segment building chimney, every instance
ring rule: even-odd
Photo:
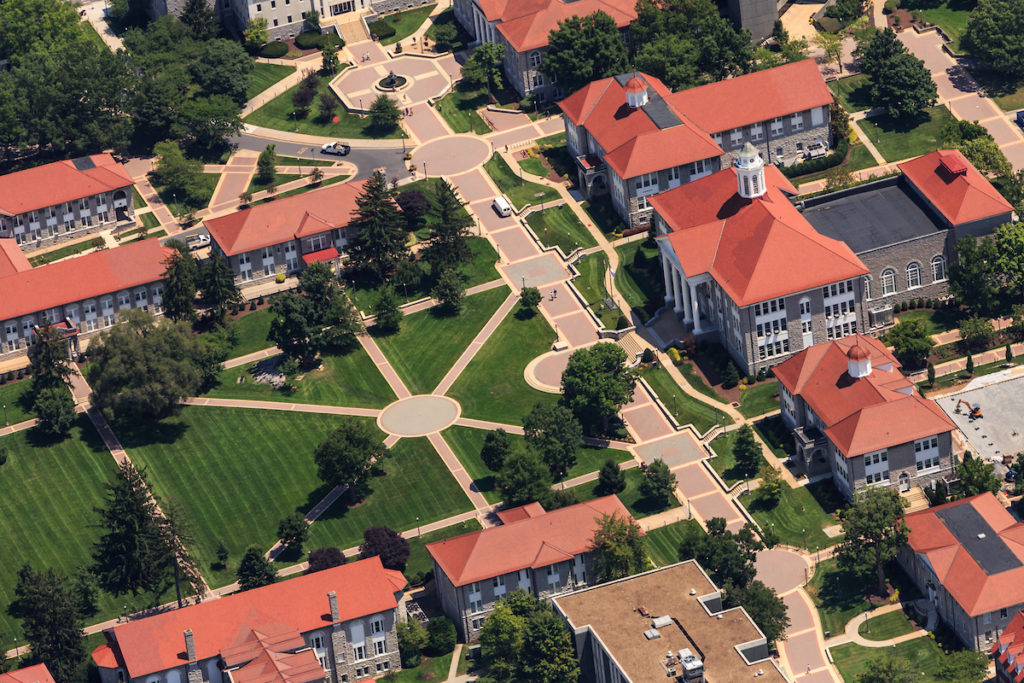
[[[184,631],[186,659],[190,662],[194,662],[196,659],[196,653],[192,629],[188,629]]]
[[[866,377],[870,375],[872,371],[870,356],[868,353],[858,342],[853,345],[847,353],[848,363],[848,373],[851,378],[857,379]]]
[[[332,623],[339,622],[340,618],[337,596],[336,592],[332,590],[327,593],[330,609],[330,616]]]

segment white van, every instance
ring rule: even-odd
[[[508,217],[512,215],[512,208],[507,199],[503,196],[499,196],[493,199],[492,205],[493,209],[502,217]]]

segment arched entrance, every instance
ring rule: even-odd
[[[120,221],[126,219],[128,216],[128,193],[124,190],[116,190],[113,195],[113,205],[117,219]]]
[[[900,474],[898,480],[899,490],[902,492],[907,492],[910,488],[910,484],[909,475],[905,472]]]

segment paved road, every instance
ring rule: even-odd
[[[363,179],[369,177],[376,168],[385,167],[389,177],[402,179],[409,175],[403,156],[401,141],[396,141],[396,146],[392,148],[352,149],[349,155],[342,157],[332,157],[320,154],[319,149],[307,144],[277,140],[250,134],[245,134],[231,139],[231,144],[237,144],[240,150],[262,151],[269,144],[275,144],[277,153],[281,156],[288,156],[311,159],[341,159],[355,164],[358,169],[354,179]],[[324,142],[330,142],[329,138],[324,138]],[[411,150],[411,146],[406,147]]]

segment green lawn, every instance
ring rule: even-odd
[[[691,362],[684,362],[677,366],[683,376],[693,388],[702,394],[722,403],[730,403],[726,399],[719,395],[704,379],[698,372]]]
[[[561,197],[554,188],[524,180],[512,171],[502,157],[495,153],[484,165],[485,169],[500,190],[505,194],[516,210],[520,210],[527,205],[538,205],[544,202],[551,202]]]
[[[941,129],[952,117],[945,104],[925,110],[918,117],[905,121],[896,121],[885,115],[863,120],[855,123],[875,145],[878,151],[888,163],[922,155],[938,149]]]
[[[851,173],[878,165],[874,157],[865,145],[859,143],[851,146],[845,160],[836,167]],[[826,170],[793,177],[789,179],[796,185],[811,182],[827,178],[833,169]]]
[[[249,206],[254,206],[271,201],[275,198],[280,199],[303,193],[338,183],[348,180],[351,176],[347,174],[343,174],[328,178],[316,184],[311,183],[306,185],[288,190],[284,192],[278,193],[272,197],[266,198],[252,202]]]
[[[530,156],[526,158],[517,160],[517,164],[526,172],[542,178],[547,177],[549,170],[539,158]]]
[[[220,174],[214,173],[201,173],[197,179],[195,195],[188,197],[181,196],[181,193],[174,193],[168,188],[154,185],[154,188],[169,211],[176,217],[181,217],[188,213],[207,208],[220,178]]]
[[[937,675],[948,656],[932,638],[920,637],[897,644],[894,648],[886,648],[885,652],[891,652],[892,656],[908,663],[915,680],[919,680],[923,683],[930,683],[940,680]],[[831,648],[832,657],[844,680],[848,683],[853,683],[863,673],[869,661],[876,660],[882,651],[878,648],[870,648],[852,643],[848,643]]]
[[[277,188],[286,183],[302,178],[304,176],[297,174],[288,174],[277,172],[270,181],[265,181],[256,177],[258,176],[253,176],[247,189],[248,192],[254,193],[265,190],[272,184]]]
[[[473,133],[482,135],[492,131],[489,126],[476,111],[487,105],[487,92],[485,88],[474,88],[465,82],[459,82],[452,91],[436,103],[435,109],[449,125],[455,133]]]
[[[647,531],[645,537],[645,545],[652,562],[657,566],[665,566],[679,561],[678,553],[680,544],[687,535],[698,532],[705,533],[696,520],[689,519],[680,521],[658,528]]]
[[[255,311],[243,313],[230,322],[234,341],[231,352],[232,359],[238,357],[274,346],[272,342],[268,341],[267,336],[274,316],[270,311],[269,307],[264,307]]]
[[[618,290],[632,308],[643,308],[647,301],[663,301],[665,292],[662,270],[657,259],[658,247],[645,246],[646,240],[638,240],[615,248],[620,258],[619,267],[615,274],[615,283]],[[640,267],[635,263],[636,255],[641,249],[647,258],[647,267]]]
[[[842,540],[842,536],[828,537],[822,529],[839,523],[831,513],[844,506],[844,502],[831,481],[827,480],[794,488],[783,482],[781,500],[773,507],[768,507],[763,500],[759,490],[739,498],[742,503],[762,528],[775,528],[781,543],[813,551],[817,548],[826,548]]]
[[[680,503],[674,496],[670,496],[667,505],[653,503],[640,495],[639,486],[644,476],[639,468],[633,468],[625,471],[626,481],[626,488],[617,496],[635,518],[640,518],[661,512],[668,509],[679,507]],[[579,502],[583,502],[598,497],[597,482],[592,481],[567,489],[574,492]]]
[[[807,586],[807,590],[818,611],[823,630],[830,632],[833,636],[843,633],[848,622],[855,617],[862,615],[871,605],[865,597],[871,590],[874,584],[874,571],[862,573],[840,569],[835,558],[830,558],[820,563]]]
[[[370,526],[384,525],[400,532],[417,527],[417,516],[421,524],[427,524],[472,510],[473,506],[426,437],[400,439],[391,450],[392,457],[383,464],[388,474],[371,482],[372,493],[359,505],[351,508],[336,503],[311,528],[310,547],[335,546],[343,549],[359,545],[363,531]]]
[[[918,9],[912,10],[913,14],[920,15],[921,19],[940,26],[949,38],[955,51],[960,52],[960,42],[966,29],[968,19],[976,4],[976,0],[947,0],[935,8]]]
[[[604,252],[595,252],[585,256],[575,265],[580,275],[572,282],[590,308],[599,318],[607,329],[614,329],[622,312],[617,308],[609,307],[606,302],[610,297],[605,284],[608,278],[608,258]]]
[[[849,113],[853,113],[870,109],[872,105],[870,97],[870,80],[868,76],[862,73],[833,81],[827,85],[831,91],[840,101]]]
[[[482,526],[478,520],[473,519],[468,521],[455,524],[409,539],[410,553],[404,572],[407,579],[413,584],[421,583],[427,573],[433,571],[433,562],[425,548],[427,544],[468,533],[482,529]]]
[[[518,304],[498,327],[450,389],[447,394],[459,401],[464,416],[520,425],[522,417],[538,402],[553,403],[558,399],[556,395],[536,390],[527,384],[524,377],[525,368],[531,360],[548,351],[555,340],[555,333],[541,314],[528,315]]]
[[[622,232],[626,226],[621,217],[617,214],[609,196],[605,196],[582,202],[581,206],[592,219],[599,230],[606,235],[610,235],[614,232]]]
[[[479,457],[488,431],[467,427],[455,426],[444,431],[443,436],[456,455],[477,488],[491,504],[500,502],[501,498],[496,488],[495,477],[497,473],[489,469]],[[566,478],[569,479],[599,470],[606,460],[611,459],[618,463],[627,461],[630,457],[628,452],[609,448],[583,447],[577,455],[577,462],[569,470]],[[518,448],[526,449],[524,437],[512,433],[511,438]]]
[[[142,213],[140,217],[141,222],[147,230],[158,228],[160,224],[157,216],[152,212]]]
[[[724,435],[715,438],[710,445],[716,456],[709,461],[711,465],[728,487],[736,483],[746,479],[738,469],[732,450],[739,429],[737,429],[728,432]],[[762,454],[759,460],[760,464],[765,462]]]
[[[0,448],[6,452],[8,460],[0,469],[0,490],[7,494],[0,497],[0,538],[4,539],[5,550],[0,572],[0,647],[6,650],[17,636],[20,646],[25,644],[19,621],[9,615],[7,608],[13,600],[18,570],[28,562],[38,571],[51,568],[71,574],[91,565],[93,546],[100,536],[100,530],[92,525],[99,520],[93,507],[102,506],[104,499],[104,485],[115,477],[116,465],[85,415],[79,415],[69,437],[59,442],[51,442],[31,429],[0,438]],[[116,598],[100,590],[97,602],[99,613],[89,618],[90,622],[112,618],[120,613],[126,603],[138,609],[152,599],[148,593],[133,599]]]
[[[32,266],[36,267],[72,256],[94,248],[93,239],[97,238],[92,238],[69,244],[45,253],[29,257],[29,261]]]
[[[469,43],[473,41],[473,37],[468,33],[456,19],[453,10],[450,6],[449,8],[434,16],[431,20],[431,26],[426,30],[426,35],[432,42],[434,41],[437,27],[448,24],[454,26],[457,32],[457,38],[450,46],[451,51],[455,52],[465,48]]]
[[[283,65],[255,62],[250,82],[247,88],[246,96],[249,101],[295,71],[295,67]]]
[[[391,680],[397,683],[410,683],[425,680],[445,681],[451,666],[452,653],[439,657],[425,657],[418,666],[396,672],[395,677]],[[463,652],[467,651],[464,647]]]
[[[536,139],[536,144],[541,147],[556,147],[566,145],[566,133],[563,131],[558,133],[540,138]]]
[[[276,390],[268,384],[254,382],[249,372],[256,364],[252,363],[222,371],[218,376],[219,384],[204,395],[213,398],[231,398],[373,408],[383,408],[397,398],[364,349],[358,346],[344,355],[328,355],[323,357],[323,368],[304,373],[301,380],[295,379],[290,381],[298,387],[295,393]],[[245,381],[239,385],[238,378],[245,376]]]
[[[665,368],[647,368],[643,372],[644,378],[655,392],[680,425],[692,424],[699,433],[703,434],[717,424],[732,424],[733,420],[730,416],[712,406],[702,402],[686,394]]]
[[[941,308],[936,310],[926,309],[911,310],[897,315],[896,322],[920,320],[924,322],[927,335],[934,335],[958,328],[960,318],[962,314],[958,309],[950,308]]]
[[[869,640],[887,640],[913,632],[913,626],[905,614],[901,611],[893,611],[875,617],[871,617],[865,622],[861,622],[858,627],[858,634]]]
[[[347,138],[378,139],[383,138],[396,139],[406,136],[399,126],[391,131],[382,131],[372,126],[369,118],[362,118],[347,111],[340,102],[330,118],[321,117],[316,104],[307,116],[294,118],[295,109],[292,99],[294,93],[302,84],[291,88],[245,117],[244,121],[251,125],[324,137],[342,139]],[[325,78],[318,89],[318,95],[325,92],[334,96]],[[336,123],[332,120],[335,116],[339,119]]]
[[[30,410],[31,406],[26,405],[31,384],[31,379],[27,379],[15,381],[0,385],[0,404],[2,412],[0,416],[5,422],[0,422],[0,426],[16,424],[32,418],[33,416]]]
[[[135,187],[133,185],[132,189],[133,201],[133,208],[136,210],[143,208],[148,207],[148,204]]]
[[[572,210],[567,204],[557,206],[534,212],[527,217],[527,222],[541,241],[548,246],[558,246],[566,256],[572,253],[577,247],[588,248],[597,245],[596,241]]]
[[[369,24],[372,33],[376,24],[385,23],[395,28],[395,35],[379,40],[382,45],[390,45],[403,40],[418,30],[436,6],[432,4],[385,16]]]
[[[318,480],[312,454],[316,445],[345,418],[320,414],[186,406],[179,415],[156,424],[142,425],[137,432],[121,428],[118,434],[134,463],[148,468],[150,482],[159,497],[177,502],[190,519],[195,531],[195,551],[204,575],[213,587],[233,582],[238,561],[249,544],[268,549],[277,541],[277,522],[294,511],[307,512],[330,490]],[[227,569],[215,569],[216,549],[221,541],[231,552]]]
[[[770,379],[745,388],[740,394],[740,406],[738,410],[744,417],[751,418],[779,409],[778,384],[776,380]]]
[[[502,286],[467,297],[460,313],[456,316],[437,315],[437,308],[422,311],[405,316],[399,333],[388,336],[377,336],[376,340],[381,349],[408,388],[415,394],[427,394],[434,390],[464,351],[509,294],[509,287]]]

